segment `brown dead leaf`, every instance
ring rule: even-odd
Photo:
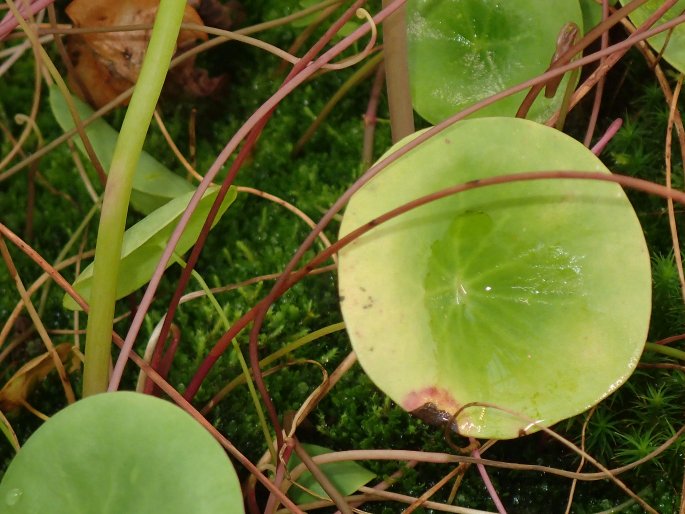
[[[70,60],[74,63],[75,76],[69,73],[68,80],[70,88],[82,99],[97,108],[106,104],[132,85],[132,83],[109,72],[105,66],[97,59],[96,55],[80,36],[69,37],[67,48]]]
[[[245,20],[246,16],[241,4],[236,0],[229,0],[227,3],[220,0],[189,0],[188,4],[197,10],[206,25],[227,30],[236,25],[240,25]]]
[[[6,413],[10,413],[19,409],[24,405],[29,395],[40,381],[44,380],[51,371],[56,368],[51,355],[47,352],[34,358],[24,365],[14,374],[0,391],[0,411]],[[54,348],[63,364],[70,362],[68,372],[74,371],[79,365],[78,360],[74,358],[74,354],[71,351],[72,345],[69,343],[63,343]]]
[[[69,55],[74,65],[74,74],[69,77],[71,86],[77,94],[97,108],[107,103],[134,84],[138,77],[150,36],[151,29],[121,32],[98,32],[69,36],[67,43]],[[153,24],[160,0],[123,0],[116,2],[105,0],[74,0],[65,10],[75,27],[100,28],[147,24]],[[177,52],[183,51],[208,38],[207,34],[199,31],[181,30],[177,43]],[[194,77],[197,72],[194,68],[194,57],[170,71],[169,77],[182,77],[181,84],[188,81],[188,77]],[[186,5],[183,22],[204,25],[202,20],[195,9]],[[188,93],[195,94],[211,89],[205,85],[201,87],[190,87]]]
[[[210,77],[205,69],[187,66],[183,66],[170,76],[170,81],[167,90],[174,94],[187,94],[194,97],[204,97],[209,96],[219,90],[226,81],[226,75],[214,77]]]

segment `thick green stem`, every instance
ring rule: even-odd
[[[185,0],[161,0],[149,44],[138,80],[117,141],[105,190],[96,247],[91,299],[86,338],[83,397],[103,392],[107,389],[111,352],[111,340],[116,290],[122,242],[131,190],[133,174],[140,156],[145,138],[176,44],[185,7]]]
[[[408,52],[406,32],[406,22],[405,18],[406,6],[402,6],[385,20],[383,24],[383,35],[385,62],[386,83],[390,115],[392,138],[393,142],[397,142],[404,137],[414,132],[413,109],[411,99],[408,65]],[[385,8],[392,0],[383,0],[382,4]]]
[[[645,344],[645,350],[651,351],[656,353],[660,353],[677,359],[685,361],[685,352],[681,350],[665,345],[661,345],[649,342]]]

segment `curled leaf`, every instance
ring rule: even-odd
[[[23,407],[26,402],[28,397],[40,381],[44,380],[51,371],[55,369],[55,363],[49,351],[32,359],[21,367],[9,380],[0,391],[0,411],[10,413]],[[66,364],[71,356],[71,349],[72,345],[68,343],[63,343],[55,347],[56,352],[63,364]],[[78,366],[78,360],[71,360],[72,367],[69,371],[73,370],[74,366]]]

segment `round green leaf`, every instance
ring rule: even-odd
[[[339,285],[342,311],[355,352],[369,377],[400,406],[431,422],[453,422],[460,434],[484,438],[509,438],[535,430],[528,419],[547,426],[588,409],[620,386],[634,370],[645,342],[650,314],[651,283],[649,259],[641,227],[622,189],[613,183],[566,179],[511,183],[467,191],[421,207],[377,227],[339,252]],[[341,228],[341,237],[382,214],[416,198],[458,183],[517,172],[555,170],[608,171],[590,151],[563,133],[529,121],[511,118],[485,118],[458,122],[386,168],[351,198]],[[493,408],[469,407],[451,419],[461,406],[471,402],[488,402],[520,414],[523,418]]]
[[[150,396],[128,392],[119,392],[96,395],[77,402],[53,416],[32,435],[11,463],[0,485],[0,511],[9,514],[37,513],[64,514],[110,514],[133,513],[198,514],[244,513],[239,483],[231,462],[219,444],[187,413],[168,402]]]
[[[681,24],[675,27],[672,32],[666,31],[647,40],[650,46],[657,52],[663,51],[663,58],[681,73],[685,73],[685,26]],[[663,5],[663,0],[651,0],[634,11],[629,16],[630,20],[637,26],[643,24],[657,9]],[[685,9],[685,0],[678,0],[656,24],[664,23],[682,14]],[[621,0],[621,4],[625,5],[629,3],[627,0]],[[668,36],[668,45],[664,48]]]
[[[582,29],[583,25],[581,9],[577,0],[557,0],[552,4],[547,0],[525,0],[494,2],[490,0],[410,0],[407,5],[409,63],[413,105],[417,112],[428,121],[435,124],[477,102],[542,73],[548,68],[556,49],[556,42],[562,28],[571,21]],[[530,110],[529,117],[536,120],[545,120],[560,106],[568,78],[564,78],[553,99],[540,95]],[[525,95],[525,91],[500,101],[479,111],[475,116],[514,116]]]

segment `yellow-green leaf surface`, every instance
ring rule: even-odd
[[[124,297],[147,283],[150,279],[161,257],[165,247],[182,214],[186,208],[193,194],[193,191],[175,199],[156,210],[127,230],[124,236],[121,255],[121,263],[117,286],[116,299]],[[206,192],[192,216],[176,248],[176,253],[180,255],[186,252],[196,241],[210,209],[219,191],[219,186],[212,186]],[[73,285],[77,292],[83,296],[86,301],[90,299],[93,268],[92,262],[77,278]],[[231,188],[224,200],[214,223],[216,223],[234,200],[236,195],[235,189]],[[76,310],[78,306],[70,296],[65,295],[63,303],[66,308]]]
[[[481,0],[408,0],[407,15],[410,73],[413,105],[416,111],[427,120],[435,124],[487,97],[541,74],[548,68],[555,52],[558,36],[567,23],[572,22],[583,29],[582,13],[577,0],[527,0],[505,1]],[[540,95],[529,112],[529,118],[540,121],[545,120],[560,106],[568,79],[564,78],[553,99]],[[473,116],[514,116],[526,93],[522,91],[481,110]]]
[[[149,154],[142,152],[133,180],[133,190],[131,196],[131,204],[137,211],[147,214],[160,207],[174,198],[194,190],[193,186],[181,177],[172,172]],[[109,170],[118,134],[107,122],[100,118],[87,125],[85,130],[96,154],[107,173]],[[50,91],[50,104],[53,114],[61,127],[65,132],[74,128],[74,123],[63,96],[56,86],[51,86]],[[93,114],[92,109],[76,97],[72,97],[77,109],[78,113],[82,120],[87,118]],[[75,136],[74,140],[78,148],[85,154],[84,146],[79,136]]]
[[[342,311],[354,350],[369,377],[400,406],[431,422],[448,422],[461,406],[471,402],[488,402],[520,414],[521,418],[492,408],[470,407],[458,415],[454,426],[460,434],[482,438],[510,438],[536,430],[532,422],[547,426],[588,409],[620,386],[634,370],[645,343],[651,308],[651,281],[649,257],[640,224],[621,187],[610,182],[560,179],[512,183],[472,190],[425,205],[376,228],[342,250],[339,256],[339,285]],[[350,200],[341,228],[341,236],[405,202],[452,185],[510,173],[553,170],[609,172],[589,150],[563,133],[530,121],[512,118],[483,118],[459,122],[388,166]]]
[[[658,53],[663,51],[662,55],[664,59],[681,73],[685,73],[685,26],[681,24],[675,27],[673,31],[665,31],[647,40],[650,46]],[[664,2],[661,0],[651,0],[641,6],[628,16],[634,25],[638,26],[644,23]],[[678,0],[657,23],[657,25],[668,21],[680,15],[685,11],[685,0]],[[628,0],[621,0],[622,5],[628,4]],[[666,43],[668,37],[668,44],[664,46]]]

